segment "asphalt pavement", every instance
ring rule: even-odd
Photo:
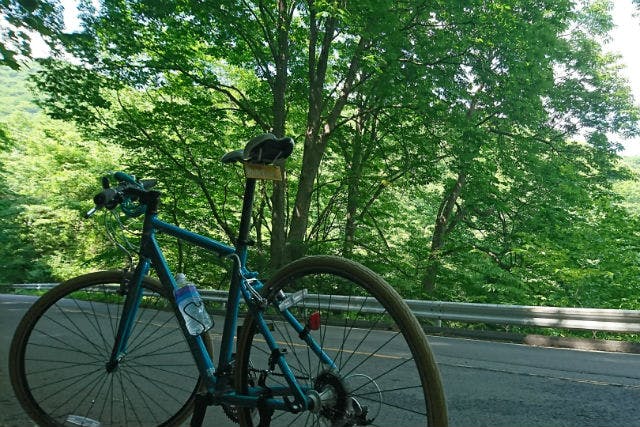
[[[441,371],[448,403],[451,426],[521,426],[525,427],[546,426],[640,426],[640,355],[546,348],[454,338],[429,337]],[[14,329],[31,302],[29,298],[15,295],[0,295],[0,427],[21,427],[34,425],[22,411],[13,394],[8,377],[8,350]],[[233,426],[218,407],[208,408],[205,426]]]

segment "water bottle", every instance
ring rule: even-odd
[[[205,310],[205,306],[194,284],[189,282],[184,274],[180,273],[175,277],[178,287],[175,292],[175,297],[180,311],[184,318],[188,330],[191,335],[199,335],[209,329],[213,326],[213,321]]]

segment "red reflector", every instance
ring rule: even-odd
[[[308,322],[308,326],[310,330],[318,330],[320,327],[321,320],[320,313],[317,311],[310,315]]]

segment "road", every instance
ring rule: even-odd
[[[473,426],[640,426],[640,355],[541,348],[510,344],[436,337],[429,338],[442,373],[450,414],[450,424],[455,427]],[[0,295],[0,427],[33,425],[23,413],[13,396],[7,373],[8,348],[16,325],[29,304],[29,300],[15,295]],[[218,408],[209,408],[205,422],[207,426],[231,426]]]

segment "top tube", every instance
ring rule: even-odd
[[[154,216],[152,219],[152,224],[157,230],[186,241],[206,249],[214,251],[221,256],[228,256],[236,253],[235,248],[224,244],[216,240],[194,233],[163,221]]]

